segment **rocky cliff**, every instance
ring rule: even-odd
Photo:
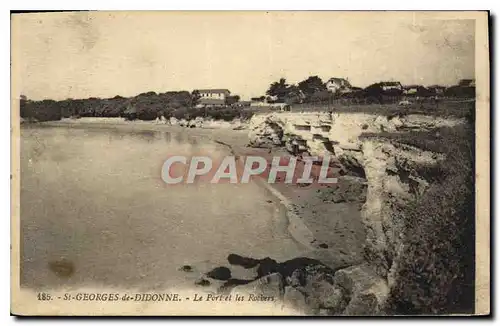
[[[419,115],[379,116],[362,113],[283,113],[258,114],[251,118],[249,126],[250,145],[258,147],[268,147],[283,146],[295,154],[318,156],[333,155],[342,163],[345,174],[352,174],[366,179],[367,187],[366,200],[361,210],[363,223],[366,229],[365,254],[366,263],[362,266],[356,266],[336,271],[333,284],[343,291],[351,293],[348,297],[350,304],[346,303],[341,310],[343,314],[350,314],[361,306],[353,301],[362,298],[363,305],[369,302],[365,310],[370,313],[375,313],[383,306],[392,285],[401,259],[400,254],[405,244],[403,238],[404,222],[398,218],[398,207],[423,194],[429,186],[436,167],[445,157],[441,154],[421,149],[384,136],[388,134],[402,135],[417,131],[433,131],[443,127],[453,127],[466,122],[460,119],[435,117]]]

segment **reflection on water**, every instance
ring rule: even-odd
[[[22,128],[21,139],[21,282],[22,286],[43,287],[70,285],[107,285],[157,287],[179,282],[182,275],[177,270],[180,265],[207,261],[217,264],[226,263],[225,258],[231,252],[258,257],[292,257],[299,249],[286,233],[283,221],[276,216],[276,208],[267,202],[266,194],[257,185],[223,184],[165,185],[161,179],[161,167],[166,157],[173,155],[224,155],[225,148],[198,138],[196,142],[184,133],[172,133],[151,131],[127,132],[116,130],[93,130],[62,128]]]

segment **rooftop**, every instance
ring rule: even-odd
[[[227,89],[197,89],[196,91],[200,92],[201,93],[223,93],[230,94],[230,91]]]
[[[341,78],[333,77],[331,78],[327,81],[342,82],[348,82],[348,80],[344,78]]]

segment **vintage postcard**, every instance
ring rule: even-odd
[[[188,12],[80,11],[80,12],[11,13],[12,98],[11,313],[20,316],[195,316],[299,316],[486,315],[490,313],[490,146],[489,19],[489,12],[408,12],[262,11]]]

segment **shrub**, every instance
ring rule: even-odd
[[[398,218],[403,220],[405,226],[403,251],[400,255],[395,284],[392,289],[387,307],[390,314],[472,313],[474,308],[475,215],[474,194],[474,133],[472,127],[456,127],[453,132],[449,131],[443,138],[439,148],[448,156],[442,164],[441,171],[445,171],[443,178],[439,178],[421,197],[401,208]],[[430,147],[438,148],[434,142]]]
[[[24,99],[20,101],[20,113],[21,117],[27,119],[31,121],[43,121],[60,120],[62,117],[62,110],[58,103],[58,102],[52,100],[32,101],[24,100]]]

